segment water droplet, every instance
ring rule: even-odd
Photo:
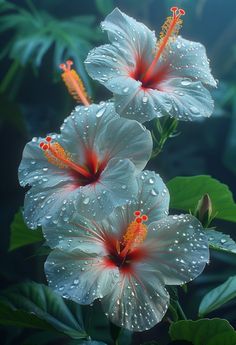
[[[200,114],[200,112],[198,108],[194,106],[191,106],[190,109],[191,112],[196,115]]]
[[[145,105],[148,101],[148,97],[146,96],[144,96],[142,100]]]
[[[191,81],[187,79],[186,80],[182,80],[181,83],[183,86],[187,86],[191,84]]]
[[[151,195],[156,196],[158,195],[158,192],[154,189],[151,190]]]
[[[87,199],[86,197],[83,201],[83,204],[87,205],[89,203],[90,199],[88,196]]]
[[[103,108],[102,108],[97,112],[96,116],[97,118],[101,117],[104,113],[106,109],[104,106]]]
[[[125,87],[123,90],[124,93],[127,93],[129,91],[129,87]]]

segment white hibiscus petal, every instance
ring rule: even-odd
[[[171,74],[175,77],[179,77],[192,78],[195,80],[214,87],[217,85],[215,80],[211,73],[205,47],[200,43],[187,40],[180,36],[171,43],[167,49],[166,58],[167,62],[171,67]]]
[[[150,265],[154,266],[158,265],[158,269],[161,273],[165,284],[170,285],[180,285],[189,282],[198,276],[203,270],[206,264],[209,260],[209,254],[208,241],[201,223],[194,217],[190,215],[181,215],[177,216],[169,216],[157,222],[152,223],[148,228],[148,236],[145,245],[150,256]]]
[[[118,270],[115,268],[104,267],[104,263],[103,258],[98,257],[95,255],[82,253],[79,249],[74,249],[70,252],[68,248],[67,251],[61,251],[55,248],[49,255],[45,264],[45,271],[49,285],[52,289],[60,294],[65,298],[71,299],[80,304],[91,304],[96,298],[101,298],[110,292],[113,285],[117,283],[118,279]],[[65,246],[68,245],[68,241],[66,241]]]
[[[163,284],[160,273],[156,271],[150,271],[146,265],[137,265],[134,275],[123,275],[119,283],[114,286],[111,292],[104,297],[101,302],[104,310],[106,314],[112,322],[121,327],[123,327],[132,331],[142,331],[150,329],[159,322],[160,322],[167,310],[169,301],[169,295]]]
[[[102,46],[91,50],[85,62],[85,66],[87,71],[91,78],[96,80],[100,82],[112,92],[120,94],[128,94],[132,92],[137,86],[141,85],[141,82],[135,80],[129,76],[130,71],[134,70],[135,66],[134,61],[128,61],[120,54],[118,49],[111,45],[104,45]]]
[[[149,60],[152,55],[156,45],[156,38],[154,33],[150,30],[143,24],[130,17],[123,13],[117,8],[116,8],[107,16],[105,20],[101,25],[102,29],[108,31],[108,37],[110,41],[113,45],[119,49],[119,53],[123,55],[129,61],[135,61],[137,57],[141,56],[145,59]]]

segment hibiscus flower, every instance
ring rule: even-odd
[[[48,257],[44,267],[50,287],[66,298],[71,299],[81,304],[90,304],[96,299],[100,299],[104,310],[109,319],[118,326],[134,331],[141,331],[149,329],[161,321],[168,308],[170,297],[164,285],[180,285],[188,282],[195,278],[201,273],[209,259],[209,252],[207,240],[200,222],[194,217],[190,215],[168,216],[169,196],[168,190],[160,177],[153,172],[145,171],[138,175],[139,192],[135,201],[118,208],[104,220],[97,222],[82,219],[79,215],[75,215],[73,220],[64,227],[57,227],[52,223],[42,229],[49,245],[54,248]]]
[[[156,39],[154,32],[150,31],[145,25],[124,14],[118,8],[109,14],[101,25],[102,29],[108,31],[108,37],[111,43],[94,49],[90,52],[85,62],[87,71],[92,78],[98,81],[114,93],[116,111],[122,116],[137,120],[142,123],[151,119],[167,115],[183,120],[193,120],[199,117],[209,117],[213,110],[213,102],[207,86],[216,86],[216,82],[211,74],[205,49],[202,44],[190,41],[177,35],[182,22],[182,17],[185,13],[184,10],[172,7],[172,16],[168,17],[162,28],[159,40]]]
[[[103,103],[99,105],[92,104],[88,107],[78,106],[64,122],[60,135],[52,134],[44,138],[34,138],[25,147],[22,160],[19,169],[19,178],[21,186],[32,186],[25,196],[24,212],[26,223],[30,228],[34,228],[52,219],[56,223],[60,221],[67,222],[73,214],[75,208],[81,215],[89,218],[101,219],[112,212],[114,208],[125,203],[137,194],[138,188],[135,176],[144,168],[151,155],[152,147],[151,133],[136,121],[123,119],[116,114],[112,103]]]

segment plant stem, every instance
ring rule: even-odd
[[[187,318],[179,302],[177,301],[175,301],[178,311],[179,315],[180,315],[181,319],[186,320],[187,320]]]

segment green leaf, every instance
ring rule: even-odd
[[[232,193],[226,185],[211,177],[207,175],[197,175],[199,176],[185,177],[177,177],[169,181],[167,185],[170,192],[171,199],[170,208],[177,209],[186,211],[190,211],[193,213],[199,200],[203,195],[208,194],[212,202],[213,210],[213,214],[216,218],[221,219],[228,221],[236,222],[236,204],[233,199]]]
[[[229,235],[221,233],[221,232],[210,229],[205,231],[208,237],[208,240],[210,248],[215,250],[228,252],[231,253],[236,254],[236,243]]]
[[[226,303],[232,299],[236,297],[236,276],[232,276],[234,277],[231,277],[225,282],[217,287],[213,289],[205,295],[200,304],[199,309],[199,316],[203,316],[219,308]]]
[[[55,293],[47,286],[33,282],[26,282],[13,287],[1,294],[1,299],[2,303],[5,303],[12,312],[18,312],[20,317],[21,311],[24,315],[28,315],[31,317],[20,327],[35,327],[35,323],[38,319],[44,323],[41,328],[40,324],[37,328],[45,329],[53,329],[66,335],[74,339],[79,339],[87,337],[84,329],[81,310],[79,305],[70,301],[64,301],[59,295]],[[16,318],[15,323],[13,319],[12,324],[20,326],[21,319]],[[32,325],[31,320],[32,315],[37,318],[35,322]],[[48,328],[44,326],[48,324]]]
[[[99,12],[104,16],[105,16],[113,10],[115,6],[114,7],[114,3],[113,0],[95,0],[96,6]]]
[[[15,214],[13,221],[11,224],[11,229],[10,244],[9,249],[10,251],[23,246],[43,241],[43,237],[41,229],[34,230],[30,230],[26,225],[23,219],[22,213],[20,210],[19,212]]]
[[[35,315],[31,313],[23,311],[24,310],[15,310],[13,309],[2,301],[0,301],[0,324],[6,326],[11,326],[27,328],[37,328],[42,330],[46,330],[53,331],[54,329],[49,323],[41,319]]]
[[[227,320],[216,318],[212,319],[203,319],[196,321],[188,320],[184,320],[176,322],[171,324],[169,331],[172,340],[184,340],[192,342],[195,345],[236,345],[236,333],[232,327]]]

